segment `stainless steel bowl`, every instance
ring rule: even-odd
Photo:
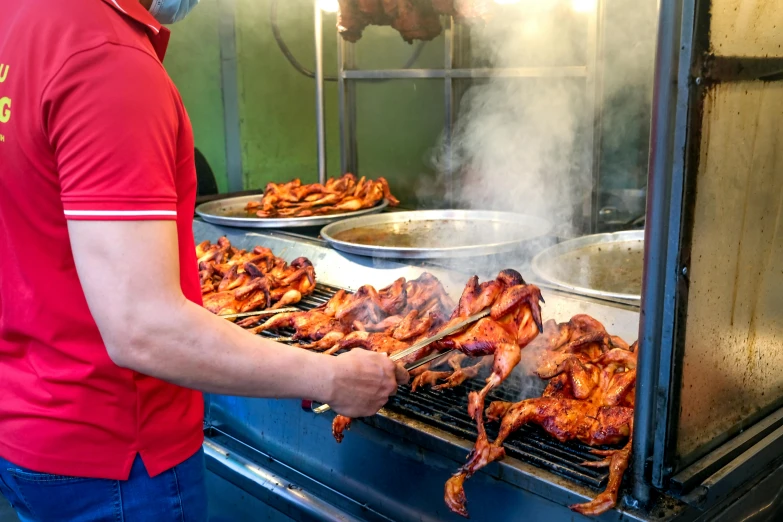
[[[425,211],[396,212],[348,219],[324,227],[320,235],[336,249],[350,253],[379,258],[392,258],[423,259],[476,256],[513,251],[529,241],[547,234],[551,229],[551,223],[538,217],[506,212],[462,210],[431,210]]]
[[[631,301],[640,301],[644,248],[644,230],[634,230],[612,233],[591,235],[565,241],[542,251],[533,258],[532,269],[535,275],[543,282],[549,283],[583,295]]]

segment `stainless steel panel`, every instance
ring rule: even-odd
[[[326,139],[325,130],[324,85],[323,56],[323,23],[321,7],[318,2],[313,2],[314,6],[314,40],[315,62],[316,134],[318,172],[318,181],[322,184],[326,183],[327,177]]]
[[[711,10],[710,51],[718,55],[727,56],[736,56],[779,57],[783,56],[783,9],[779,0],[712,0]]]
[[[236,0],[218,0],[219,18],[218,22],[219,34],[221,76],[221,87],[224,121],[226,165],[229,192],[240,191],[244,189],[242,155],[241,125],[238,77],[237,33],[236,24]]]
[[[777,522],[783,519],[783,466],[780,466],[761,480],[749,492],[741,491],[741,498],[727,506],[721,506],[705,515],[701,520],[712,522]]]
[[[206,481],[208,494],[209,512],[209,522],[291,522],[295,520],[283,514],[264,503],[223,477],[207,470]]]
[[[670,483],[670,489],[676,494],[681,494],[702,486],[711,476],[726,466],[783,425],[783,410],[778,410],[752,426],[695,463],[672,477]]]
[[[563,77],[582,77],[587,75],[587,68],[583,66],[565,66],[561,67],[536,67],[493,69],[396,69],[374,70],[347,70],[343,72],[343,78],[353,80],[404,79],[432,79],[455,78],[540,78]]]
[[[244,209],[248,203],[260,200],[261,195],[253,195],[209,201],[196,207],[195,212],[203,219],[208,222],[220,225],[245,228],[290,228],[320,226],[351,217],[361,216],[381,212],[388,206],[388,200],[384,201],[374,207],[346,213],[337,213],[319,216],[282,218],[259,218],[251,215]]]
[[[530,240],[546,235],[551,229],[551,224],[545,220],[537,217],[505,212],[457,210],[433,210],[429,211],[396,212],[375,216],[366,216],[328,225],[321,232],[322,237],[335,248],[345,252],[374,257],[400,259],[421,259],[462,257],[514,251]]]
[[[258,464],[247,459],[212,439],[208,438],[203,442],[207,466],[210,471],[246,491],[255,498],[294,521],[330,522],[357,522],[361,519],[355,517],[330,504],[309,491]]]
[[[677,455],[687,463],[735,433],[746,424],[783,401],[783,271],[783,162],[779,151],[783,148],[783,83],[739,82],[708,88],[705,104],[700,163],[696,176],[693,235],[688,272],[690,282],[688,295]]]

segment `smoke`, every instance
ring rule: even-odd
[[[555,232],[560,238],[580,234],[588,217],[592,194],[593,131],[600,132],[610,150],[633,148],[646,156],[646,138],[649,127],[649,105],[655,31],[655,0],[605,0],[605,47],[600,59],[604,92],[598,98],[597,107],[603,107],[602,119],[596,119],[591,109],[596,95],[595,85],[584,77],[584,65],[592,62],[588,14],[574,9],[593,8],[595,1],[522,0],[512,5],[497,6],[492,20],[470,29],[470,62],[457,65],[492,68],[497,72],[486,80],[473,80],[462,96],[450,145],[444,137],[432,156],[432,162],[439,172],[453,174],[455,181],[454,204],[462,208],[512,211],[546,218],[555,225]],[[536,69],[542,74],[519,78],[503,76],[502,69]],[[644,135],[644,144],[627,142],[628,132]],[[465,81],[457,80],[457,93]]]
[[[597,1],[583,0],[521,0],[513,5],[496,6],[494,18],[485,24],[470,27],[469,60],[462,57],[458,67],[486,67],[496,71],[489,79],[455,80],[458,111],[450,143],[444,135],[430,158],[437,171],[454,179],[453,204],[458,207],[479,210],[509,211],[546,218],[554,225],[552,235],[560,238],[581,235],[589,222],[593,191],[593,161],[600,165],[601,188],[636,188],[645,178],[649,134],[650,106],[657,18],[657,0],[603,0],[602,52],[596,56],[591,45],[590,20]],[[529,278],[529,261],[547,242],[526,243],[511,253],[466,260],[445,260],[444,265],[493,278],[488,269],[516,268]],[[531,375],[531,364],[523,360],[511,378],[519,389],[519,399],[539,395],[543,381]],[[542,74],[523,77],[503,76],[502,69],[538,70]],[[596,59],[600,76],[587,80],[584,65]],[[600,136],[601,144],[596,161],[593,155],[593,136]],[[566,322],[570,317],[549,317]]]

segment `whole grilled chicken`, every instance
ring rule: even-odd
[[[465,288],[452,318],[444,327],[464,319],[490,306],[490,316],[481,319],[461,333],[447,337],[433,344],[433,349],[438,350],[456,349],[471,357],[493,356],[492,372],[481,392],[471,392],[469,399],[469,413],[476,422],[480,438],[486,438],[483,422],[483,408],[486,395],[506,379],[520,361],[522,349],[543,330],[541,318],[540,304],[543,300],[539,289],[533,285],[527,285],[519,273],[510,269],[502,271],[495,280],[479,284],[476,276],[472,277]],[[440,387],[460,384],[469,376],[478,372],[478,367],[466,372],[462,371],[453,379],[447,378],[447,382]],[[426,382],[433,382],[433,376],[426,371],[416,378],[414,385],[419,386]]]
[[[447,324],[430,325],[428,330],[424,328],[425,323],[415,329],[416,337],[410,331],[396,335],[394,329],[391,334],[356,331],[342,338],[328,354],[347,348],[361,348],[384,352],[392,355],[414,344],[417,339],[434,335],[441,329],[462,321],[466,318],[486,308],[491,307],[490,317],[482,319],[462,332],[426,346],[402,360],[402,364],[413,362],[434,351],[456,349],[471,357],[493,355],[493,372],[485,388],[480,394],[481,401],[487,393],[506,378],[519,360],[520,345],[524,345],[537,334],[540,323],[540,291],[534,286],[525,284],[520,274],[513,270],[504,270],[493,280],[480,284],[475,276],[470,279],[454,312]],[[431,302],[434,296],[442,304],[441,292],[445,294],[440,285],[434,283],[431,276],[422,276],[411,285],[407,300],[407,305]],[[453,376],[442,376],[447,379],[446,385],[456,385],[475,375],[486,361],[482,361],[469,368],[461,369],[454,367]],[[333,433],[339,442],[343,439],[342,433],[351,423],[338,415],[333,424]],[[417,377],[413,385],[418,386],[425,382],[432,382],[432,373]],[[471,414],[477,421],[480,431],[483,431],[483,417]],[[417,284],[429,290],[429,297],[425,300],[424,290],[416,288]],[[401,322],[398,327],[408,326]],[[483,402],[478,411],[483,411]]]
[[[399,32],[405,41],[410,43],[415,39],[426,41],[431,40],[441,34],[442,28],[439,18],[440,15],[452,16],[461,21],[486,19],[490,12],[490,0],[338,0],[340,10],[338,14],[338,31],[346,41],[355,42],[361,38],[363,30],[369,25],[385,26],[390,25]]]
[[[501,427],[497,440],[490,444],[486,437],[479,437],[467,463],[445,484],[445,500],[449,509],[466,517],[464,481],[479,469],[505,456],[503,443],[509,435],[527,423],[538,424],[560,441],[579,440],[589,445],[615,444],[628,439],[624,448],[616,450],[592,450],[605,458],[601,461],[583,463],[588,466],[604,466],[610,468],[610,477],[606,490],[589,503],[572,506],[574,510],[586,515],[596,515],[604,512],[616,504],[620,483],[630,455],[633,414],[633,400],[636,371],[636,357],[635,346],[631,347],[616,338],[606,335],[602,325],[587,316],[575,316],[570,322],[559,325],[548,321],[544,333],[530,347],[534,350],[544,350],[537,354],[541,364],[536,373],[550,380],[541,398],[527,399],[515,404],[504,402],[493,402],[485,412],[490,421],[502,418]],[[567,358],[560,358],[560,352],[569,354]],[[597,335],[588,335],[592,331]]]
[[[383,332],[397,340],[411,340],[442,324],[451,302],[441,283],[429,273],[424,273],[418,278],[410,281],[400,278],[387,287],[378,290],[367,284],[352,294],[340,289],[325,305],[309,311],[277,315],[252,331],[256,333],[275,328],[294,328],[298,331],[294,339],[314,341],[307,348],[327,349],[334,347],[337,342],[352,331],[371,332]],[[238,323],[246,327],[254,325],[259,319],[253,318]],[[332,325],[329,333],[325,325]],[[300,278],[301,284],[306,283]]]

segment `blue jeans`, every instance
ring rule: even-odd
[[[90,479],[40,473],[26,469],[0,458],[0,490],[16,511],[21,522],[206,522],[208,517],[204,456],[202,449],[181,464],[153,478],[149,477],[140,457],[136,457],[128,480]]]

